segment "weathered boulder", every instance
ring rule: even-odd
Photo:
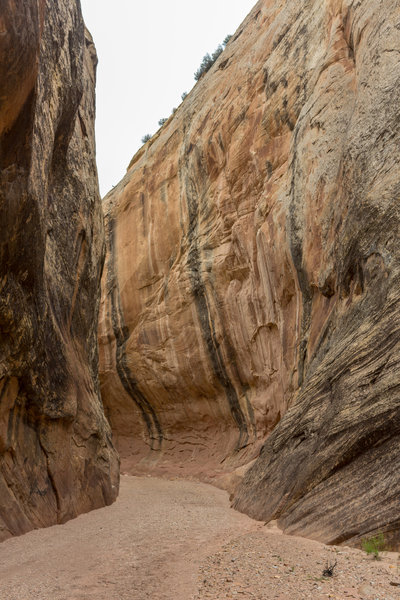
[[[226,471],[254,456],[268,435],[260,456],[237,490],[233,506],[259,519],[278,519],[285,531],[330,542],[355,541],[369,532],[381,529],[392,546],[399,541],[400,449],[400,399],[398,370],[400,359],[400,244],[399,231],[400,155],[400,6],[398,0],[389,0],[378,7],[374,0],[307,0],[303,2],[260,0],[209,72],[199,82],[172,117],[134,157],[123,180],[105,199],[108,246],[100,324],[101,383],[104,402],[125,464],[153,471],[176,468],[185,473]]]
[[[94,134],[94,96],[96,52],[82,19],[79,2],[72,0],[26,0],[17,2],[6,0],[0,8],[0,425],[0,540],[36,527],[63,522],[80,513],[112,502],[118,493],[118,460],[99,395],[98,376],[97,324],[99,301],[99,288],[104,252],[104,235],[95,161]]]

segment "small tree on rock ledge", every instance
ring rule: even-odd
[[[152,136],[150,134],[146,134],[142,137],[141,142],[144,144],[148,142],[151,138]]]

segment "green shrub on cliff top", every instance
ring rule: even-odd
[[[141,142],[144,144],[148,142],[151,138],[152,136],[150,134],[146,134],[142,137]]]
[[[228,35],[223,41],[223,45],[219,45],[211,55],[208,52],[203,58],[199,68],[197,70],[194,75],[195,80],[198,81],[212,66],[218,58],[223,51],[224,50],[223,46],[227,46],[226,45],[232,36]]]

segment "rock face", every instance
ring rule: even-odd
[[[105,198],[108,253],[104,278],[100,333],[101,381],[104,401],[123,459],[136,469],[159,471],[179,465],[183,473],[226,471],[256,455],[266,437],[262,452],[236,492],[234,506],[261,520],[277,519],[285,531],[335,543],[357,539],[379,529],[393,546],[399,543],[400,445],[400,403],[398,370],[400,366],[400,240],[399,236],[400,150],[400,6],[398,0],[389,0],[378,8],[376,0],[307,0],[303,2],[260,0],[209,72],[202,78],[177,111],[133,159],[124,180]]]
[[[104,236],[95,162],[94,139],[94,93],[96,54],[90,35],[85,30],[79,3],[74,0],[28,0],[21,2],[6,0],[0,8],[0,326],[0,540],[36,527],[63,522],[80,513],[114,501],[118,490],[118,460],[101,404],[97,375],[98,357],[96,338],[100,280],[104,250]]]

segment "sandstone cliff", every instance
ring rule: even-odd
[[[213,66],[160,131],[135,155],[123,180],[105,199],[108,254],[103,282],[100,335],[102,396],[125,464],[157,472],[175,469],[184,473],[219,473],[254,457],[267,436],[262,452],[235,495],[234,506],[261,520],[277,519],[286,531],[338,544],[380,529],[394,546],[399,540],[400,449],[399,338],[400,288],[399,194],[400,6],[398,0],[378,3],[374,0],[308,0],[304,2],[260,0]]]
[[[0,8],[0,329],[0,539],[38,527],[65,521],[81,512],[113,502],[118,492],[118,462],[100,400],[97,375],[98,357],[96,340],[100,277],[103,261],[104,237],[94,152],[94,93],[96,54],[90,35],[85,30],[77,0],[28,0],[21,2],[6,0]]]

